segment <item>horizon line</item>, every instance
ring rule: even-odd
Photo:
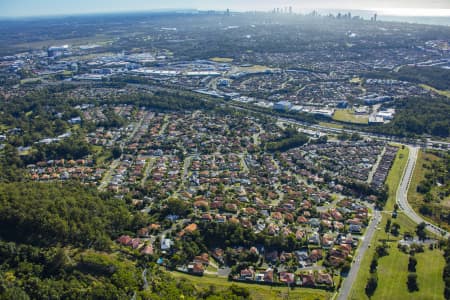
[[[380,16],[399,17],[435,17],[450,18],[450,9],[446,8],[438,9],[403,8],[367,8],[361,9],[357,8],[353,9],[339,8],[303,8],[293,11],[293,14],[297,14],[304,15],[315,11],[320,12],[354,12],[356,11],[370,13],[376,13]],[[66,17],[89,16],[97,15],[132,14],[159,13],[171,13],[196,12],[225,12],[229,9],[210,9],[188,8],[163,8],[161,9],[135,10],[101,11],[70,13],[40,14],[36,15],[15,15],[11,16],[7,15],[0,15],[0,19],[24,19]],[[263,9],[263,8],[251,10],[235,10],[229,8],[230,13],[250,13],[254,12],[265,13],[272,13],[273,9]]]

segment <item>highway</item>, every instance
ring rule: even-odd
[[[273,110],[273,113],[265,112],[249,107],[243,107],[238,102],[231,100],[222,103],[232,108],[245,111],[262,114],[276,118],[280,121],[298,125],[321,133],[333,134],[346,133],[348,134],[357,133],[364,137],[368,137],[377,140],[389,141],[404,144],[419,145],[424,148],[443,149],[450,149],[450,142],[436,140],[432,140],[428,138],[417,139],[411,138],[403,138],[394,136],[390,136],[379,133],[374,133],[351,129],[337,128],[329,127],[293,119],[280,116]],[[129,84],[132,86],[149,89],[153,91],[169,91],[170,89],[157,86],[151,86],[144,84]],[[220,94],[221,92],[217,87],[213,90]],[[187,91],[197,93],[189,89],[183,89]],[[181,88],[180,86],[176,86],[177,90]]]
[[[268,116],[276,118],[278,121],[297,125],[319,133],[332,134],[338,134],[342,133],[351,134],[356,133],[363,137],[370,138],[374,140],[380,140],[388,142],[393,142],[401,144],[406,144],[415,146],[419,145],[424,148],[443,149],[450,149],[450,143],[443,141],[437,141],[429,139],[423,139],[405,138],[394,136],[386,135],[379,133],[375,133],[356,130],[352,129],[338,128],[329,127],[296,120],[294,119],[278,116],[275,114],[270,114],[256,110],[246,107],[241,106],[231,102],[227,102],[228,106],[232,107],[236,109],[251,112],[268,115]]]
[[[450,233],[432,224],[425,220],[415,212],[408,202],[407,195],[409,187],[414,171],[416,163],[419,150],[418,147],[408,146],[409,150],[409,156],[406,168],[405,169],[399,187],[397,191],[396,197],[399,208],[402,211],[411,219],[416,223],[419,224],[423,222],[427,225],[427,230],[439,236],[450,237]]]
[[[337,299],[340,300],[344,300],[348,299],[353,285],[357,277],[360,268],[361,262],[367,250],[370,246],[371,241],[378,225],[381,219],[381,214],[379,210],[374,209],[373,213],[373,217],[367,228],[360,245],[349,272],[347,276],[343,282]]]
[[[311,124],[283,117],[279,117],[278,120],[284,122],[293,124],[311,129],[321,133],[332,134],[339,134],[341,133],[352,134],[356,133],[363,137],[369,138],[375,140],[380,140],[388,142],[395,142],[395,143],[412,145],[416,146],[419,145],[424,148],[442,149],[440,147],[447,147],[447,149],[450,149],[450,143],[442,141],[433,141],[429,139],[425,141],[420,139],[407,138],[403,138],[394,136],[385,135],[381,134],[355,130],[351,129],[337,128],[328,127],[315,124]]]

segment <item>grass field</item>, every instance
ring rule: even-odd
[[[397,218],[392,219],[392,223],[396,223],[400,225],[400,236],[396,237],[391,234],[388,235],[384,230],[387,221],[391,216],[391,212],[394,207],[396,196],[396,191],[408,158],[408,148],[399,150],[396,159],[387,179],[387,183],[389,187],[389,197],[385,209],[382,220],[373,238],[372,245],[368,250],[363,258],[357,279],[352,289],[350,299],[354,300],[369,299],[365,294],[365,286],[369,277],[370,263],[373,257],[376,246],[382,241],[387,240],[390,247],[388,256],[379,259],[378,264],[378,286],[376,291],[371,299],[439,299],[443,299],[443,295],[444,283],[442,279],[442,274],[444,265],[444,261],[442,252],[438,250],[430,250],[426,249],[425,253],[415,255],[418,261],[417,269],[419,292],[409,293],[406,285],[407,275],[408,255],[397,250],[397,242],[401,237],[402,233],[408,231],[413,233],[417,225],[405,215],[400,212]]]
[[[340,110],[336,110],[333,116],[333,120],[343,122],[355,124],[368,124],[368,116],[364,115],[360,116],[359,115],[355,115],[353,110],[349,109],[344,109]]]
[[[171,272],[171,275],[177,278],[183,278],[191,282],[195,285],[201,288],[207,288],[211,285],[213,285],[218,289],[226,289],[233,284],[249,289],[252,299],[259,300],[297,299],[306,300],[327,299],[332,299],[332,294],[323,290],[315,289],[299,288],[289,289],[286,287],[273,287],[269,286],[228,281],[226,278],[209,275],[205,275],[201,277],[193,276],[187,274],[176,272]]]
[[[442,278],[442,275],[445,264],[445,260],[441,251],[433,250],[433,252],[426,251],[423,253],[415,254],[418,261],[417,269],[418,279],[420,291],[417,299],[443,299],[445,284]]]
[[[10,127],[6,125],[2,124],[0,124],[0,131],[2,131],[10,129]]]
[[[338,124],[327,122],[319,122],[320,127],[321,126],[333,128],[340,129],[344,128],[344,126],[340,124]]]
[[[239,71],[242,72],[255,73],[262,72],[267,70],[271,70],[271,68],[266,66],[258,65],[253,65],[251,66],[244,66],[246,67],[239,66]]]
[[[440,95],[445,96],[449,98],[450,98],[450,90],[444,90],[446,91],[440,90],[439,90],[428,85],[424,84],[422,84],[418,85],[427,90],[428,90],[432,91]]]
[[[210,58],[210,60],[215,62],[222,63],[229,63],[233,62],[234,59],[230,58],[216,57],[212,57],[214,58]]]
[[[22,85],[26,84],[39,83],[42,79],[38,77],[34,78],[28,78],[20,80],[20,84]]]
[[[416,271],[418,278],[419,291],[412,293],[409,292],[406,285],[408,273],[408,259],[409,255],[399,251],[395,244],[389,249],[390,255],[379,259],[378,276],[378,287],[372,299],[437,299],[443,299],[444,283],[442,279],[442,273],[444,265],[444,260],[442,252],[438,250],[427,250],[423,253],[415,254],[418,262]]]
[[[97,166],[100,166],[104,164],[105,162],[106,161],[112,158],[112,155],[110,150],[103,149],[103,147],[94,145],[93,147],[92,145],[92,150],[95,156]]]
[[[401,145],[388,176],[386,180],[386,184],[388,185],[389,189],[389,194],[388,199],[386,203],[385,210],[390,211],[394,210],[394,205],[396,201],[396,195],[399,184],[408,160],[409,153],[409,149],[406,147],[402,148]]]

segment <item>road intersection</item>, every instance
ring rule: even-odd
[[[406,216],[407,216],[416,223],[419,224],[423,222],[427,225],[426,229],[432,233],[446,238],[450,238],[450,233],[425,220],[415,212],[408,202],[407,195],[408,191],[413,175],[418,155],[419,149],[418,147],[408,146],[409,150],[409,154],[408,161],[399,184],[396,195],[396,202],[398,205],[400,210],[404,212]],[[348,275],[344,281],[337,297],[338,300],[344,300],[348,299],[353,285],[356,280],[361,264],[362,259],[366,251],[370,246],[370,244],[377,226],[381,220],[381,212],[377,210],[374,210],[373,217],[367,228],[367,229]]]

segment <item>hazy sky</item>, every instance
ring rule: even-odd
[[[184,8],[211,9],[224,9],[229,8],[236,11],[249,10],[269,10],[275,7],[281,7],[292,6],[294,11],[318,9],[367,9],[387,12],[392,14],[411,15],[445,15],[450,16],[450,0],[313,0],[220,0],[190,0],[192,1],[182,0],[0,0],[0,16],[14,17],[17,16],[33,16],[90,13],[99,12],[140,11],[159,9]]]

